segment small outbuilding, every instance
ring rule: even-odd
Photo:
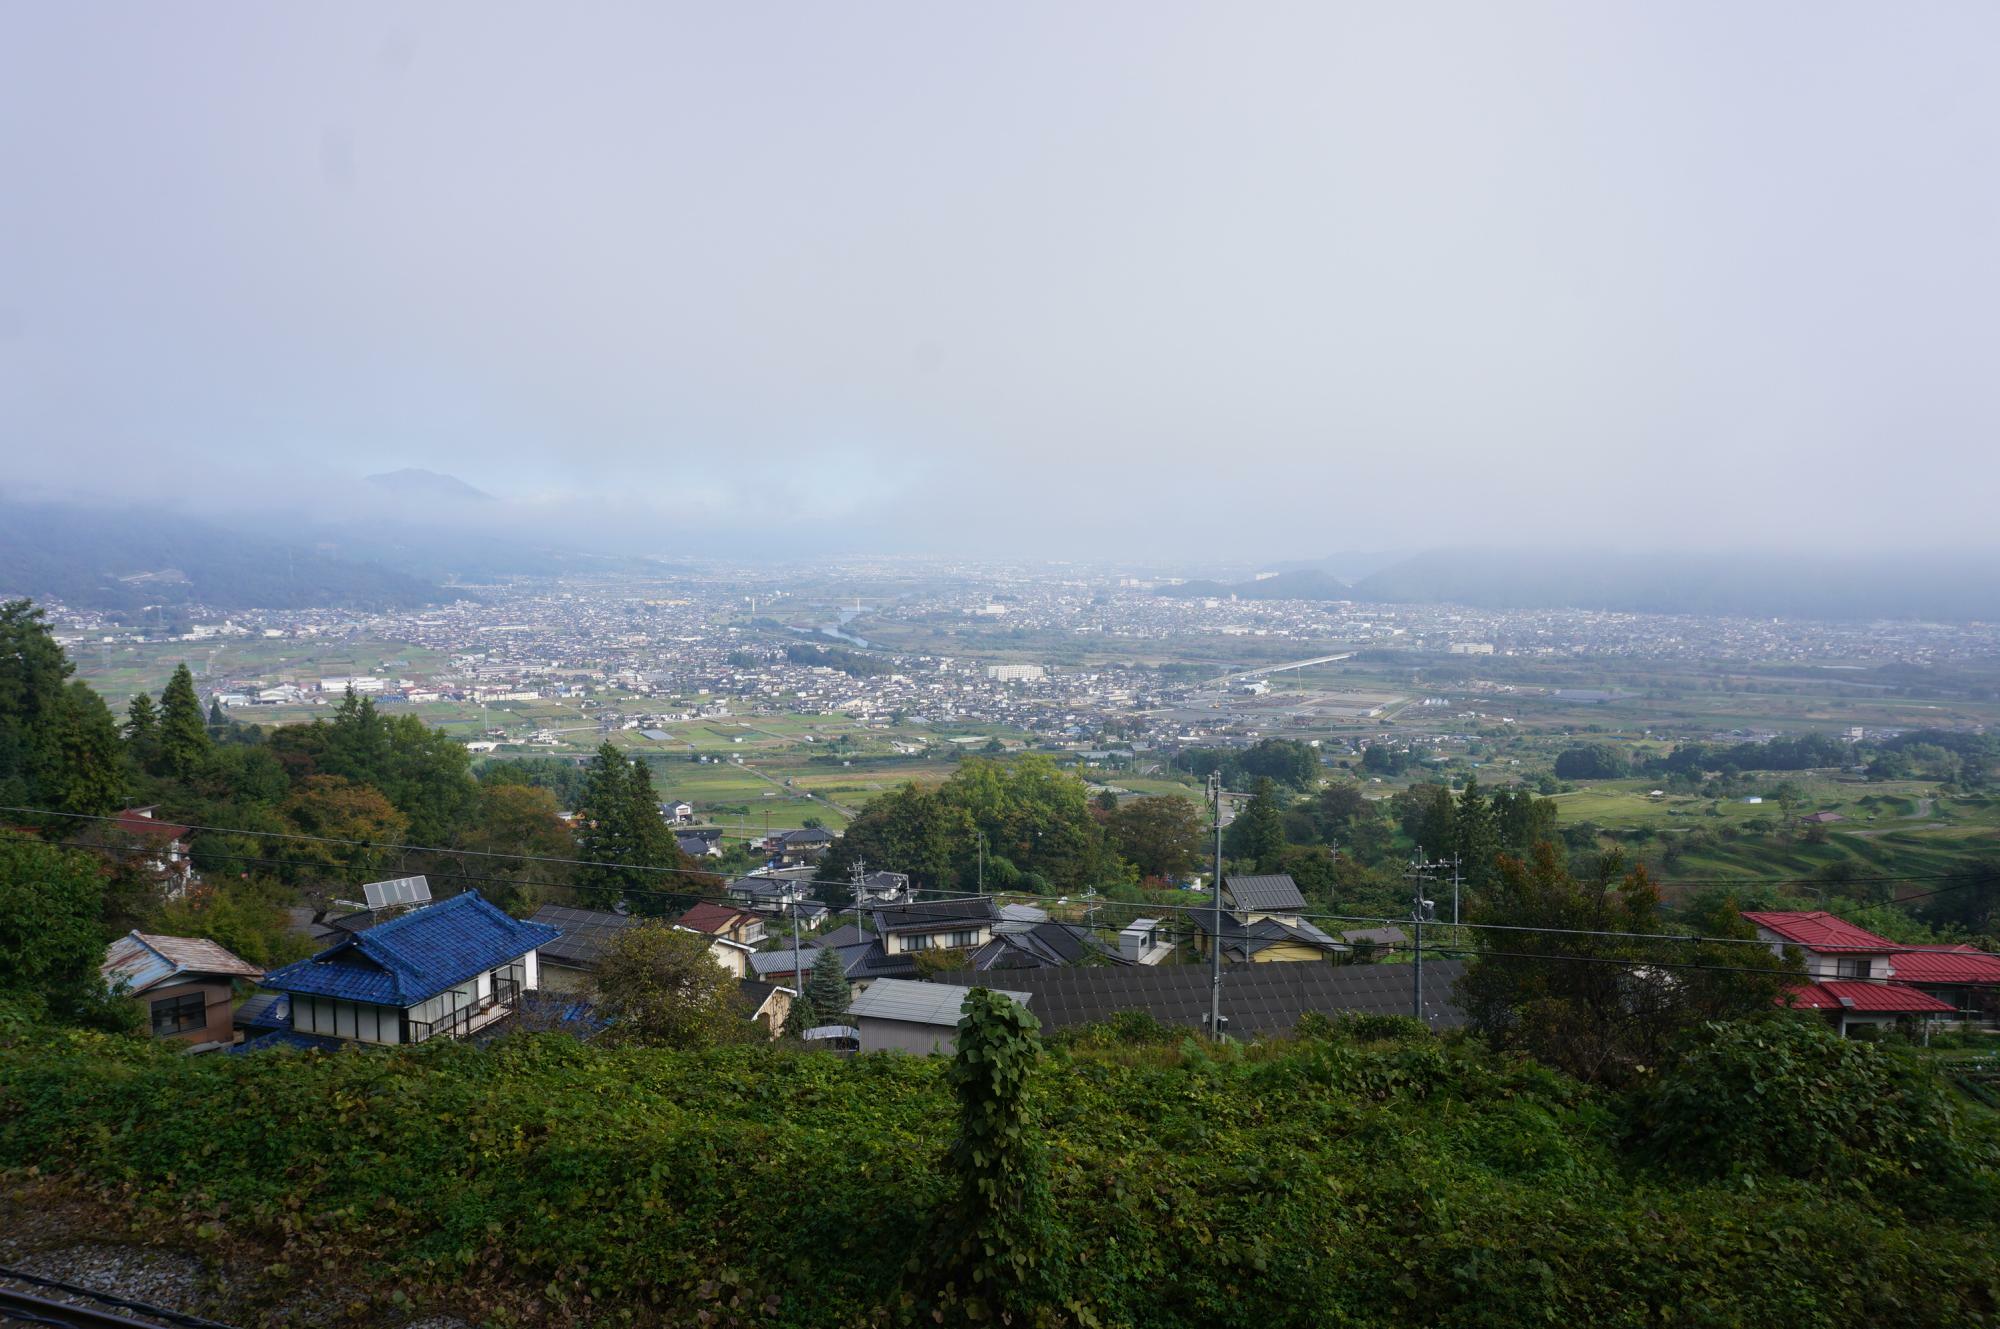
[[[957,1030],[965,1003],[974,988],[912,980],[884,978],[878,979],[852,1001],[845,1019],[858,1029],[860,1051],[896,1051],[918,1054],[955,1054]],[[1021,1006],[1029,1007],[1030,993],[995,989]]]
[[[238,978],[254,982],[263,978],[265,973],[212,940],[145,934],[135,930],[111,943],[100,970],[109,990],[136,998],[147,1007],[152,1036],[181,1041],[198,1051],[227,1046],[236,1040],[232,1020],[234,984]]]

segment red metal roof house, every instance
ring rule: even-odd
[[[1769,943],[1776,954],[1790,947],[1802,952],[1810,982],[1792,990],[1780,1000],[1796,1008],[1822,1010],[1833,1016],[1842,1034],[1864,1025],[1882,1026],[1904,1020],[1990,1021],[2000,1003],[2000,958],[1968,947],[1934,948],[1910,947],[1887,939],[1829,913],[1818,911],[1747,911],[1742,916],[1756,927],[1759,940]]]

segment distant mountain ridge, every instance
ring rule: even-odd
[[[1430,551],[1407,557],[1350,583],[1318,570],[1287,571],[1246,582],[1189,581],[1161,593],[1184,597],[1453,604],[1494,610],[1575,609],[1611,612],[1847,620],[2000,621],[2000,555],[1939,556],[1822,551],[1803,555],[1748,552],[1679,554],[1617,552],[1598,549],[1536,550],[1461,548]]]
[[[197,603],[223,610],[318,607],[379,609],[415,607],[447,598],[435,584],[372,563],[339,558],[313,547],[249,535],[210,522],[163,511],[23,503],[0,499],[0,595],[59,599],[74,607],[114,612]]]
[[[1746,551],[1661,554],[1581,548],[1572,550],[1466,549],[1428,551],[1361,580],[1352,589],[1353,598],[1381,602],[1451,603],[1490,609],[1577,608],[1616,612],[1851,620],[2000,620],[2000,555],[1875,553],[1831,549],[1801,553]]]
[[[1205,580],[1194,580],[1164,589],[1161,593],[1182,597],[1207,598],[1233,597],[1243,600],[1342,600],[1354,598],[1353,587],[1323,570],[1302,570],[1278,573],[1246,582],[1230,584]]]
[[[1259,572],[1278,573],[1313,571],[1322,572],[1349,584],[1393,566],[1411,557],[1411,552],[1407,549],[1399,551],[1344,551],[1316,559],[1290,560],[1271,563],[1261,568]]]
[[[368,484],[403,495],[423,498],[485,502],[496,502],[495,497],[454,476],[421,468],[410,467],[365,477]]]

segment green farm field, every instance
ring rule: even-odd
[[[100,692],[118,710],[138,691],[160,692],[179,663],[186,662],[200,686],[236,676],[314,685],[323,677],[359,674],[432,673],[447,663],[441,654],[405,643],[368,638],[350,640],[235,638],[210,641],[125,644],[81,643],[70,649],[79,678]]]
[[[1762,803],[1684,795],[1652,797],[1646,780],[1604,781],[1554,796],[1563,826],[1590,824],[1626,839],[1633,832],[1650,833],[1643,852],[1650,860],[1668,845],[1678,846],[1666,865],[1666,881],[1785,876],[1805,877],[1841,867],[1866,875],[1905,874],[1916,877],[1957,871],[2000,854],[2000,799],[1943,795],[1933,783],[1910,781],[1868,782],[1794,773],[1771,773],[1770,785],[1790,784],[1798,790],[1794,814],[1832,813],[1840,819],[1814,828],[1785,824],[1785,810],[1768,795]]]

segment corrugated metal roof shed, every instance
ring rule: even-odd
[[[903,979],[882,978],[877,980],[849,1004],[849,1019],[874,1018],[956,1028],[962,1016],[964,1004],[973,988]],[[1030,994],[1026,992],[993,989],[1023,1006],[1030,1006]]]
[[[211,940],[145,934],[134,930],[110,944],[100,971],[108,987],[138,994],[163,984],[204,976],[262,978],[264,972]]]

